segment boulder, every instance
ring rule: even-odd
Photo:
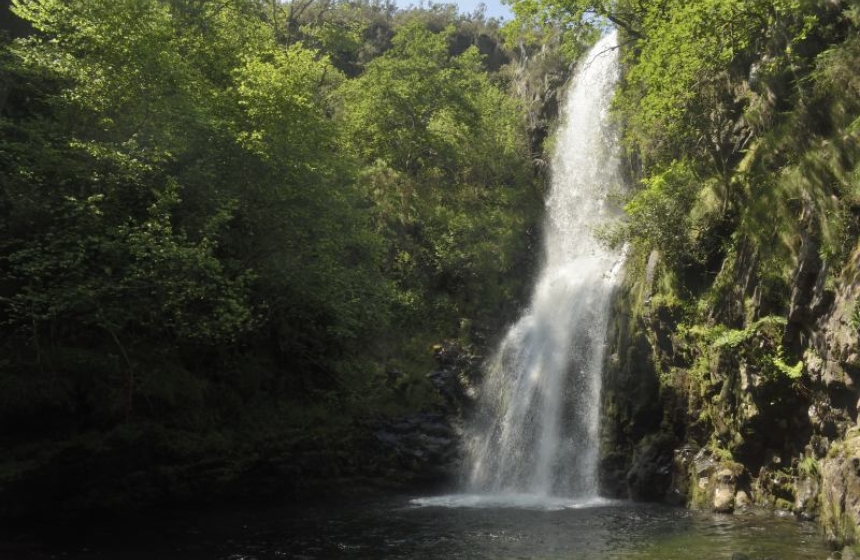
[[[752,505],[752,499],[746,491],[742,490],[738,490],[735,495],[734,507],[737,511],[737,509],[746,509]]]
[[[715,476],[712,505],[715,512],[720,513],[732,513],[734,509],[736,494],[736,475],[732,469],[722,468]]]
[[[673,457],[673,461],[672,478],[666,500],[669,504],[680,506],[686,505],[690,497],[690,469],[699,450],[694,444],[688,443],[683,446],[674,450]]]
[[[733,462],[720,457],[711,449],[703,448],[694,457],[688,468],[690,495],[690,506],[697,509],[709,510],[719,513],[733,513],[736,504],[738,489],[738,482],[745,470],[742,464]]]
[[[798,480],[795,486],[795,492],[794,513],[799,519],[809,521],[816,519],[818,512],[818,498],[820,489],[820,485],[816,477],[812,476],[804,476]]]

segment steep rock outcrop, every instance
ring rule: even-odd
[[[821,499],[820,519],[827,540],[835,549],[856,543],[860,534],[860,480],[860,430],[855,426],[846,435],[844,439],[833,444],[826,458],[821,461]]]
[[[743,329],[692,334],[675,320],[672,304],[655,293],[654,277],[660,273],[653,252],[642,269],[631,263],[625,289],[619,292],[610,358],[607,362],[603,401],[605,419],[602,445],[604,490],[610,495],[665,502],[726,513],[757,504],[805,520],[819,520],[832,547],[854,546],[860,537],[860,428],[856,425],[860,374],[860,246],[854,251],[840,276],[834,278],[811,242],[800,255],[791,283],[791,304],[784,317],[770,316],[744,320]],[[803,355],[803,361],[795,366],[787,355]],[[641,492],[642,480],[651,490]]]

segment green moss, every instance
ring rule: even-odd
[[[716,459],[718,459],[721,464],[721,468],[729,468],[734,471],[740,466],[740,470],[742,470],[742,466],[738,463],[735,462],[733,454],[728,450],[720,446],[716,442],[712,440],[709,445],[708,448]]]
[[[789,501],[782,498],[776,498],[774,505],[775,509],[790,512],[792,511],[794,507],[793,503]]]
[[[821,470],[818,462],[813,456],[805,456],[798,462],[797,469],[798,474],[804,477],[820,478]]]
[[[690,490],[689,507],[696,509],[708,509],[710,506],[710,480],[705,486],[705,488],[700,487],[700,481],[695,472],[691,470],[689,474],[689,486]]]
[[[860,299],[857,299],[854,304],[850,321],[853,328],[859,330],[860,330]]]
[[[833,459],[837,457],[844,452],[846,448],[844,442],[834,442],[830,446],[826,455],[827,459]]]

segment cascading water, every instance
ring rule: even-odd
[[[527,313],[510,329],[492,361],[488,365],[477,419],[467,433],[468,486],[471,493],[529,495],[535,497],[563,496],[586,500],[597,496],[597,470],[601,377],[610,300],[624,255],[601,246],[594,237],[594,228],[617,219],[619,211],[611,204],[610,195],[622,185],[617,156],[617,137],[609,119],[609,107],[619,72],[615,32],[602,38],[580,64],[566,97],[552,161],[552,183],[547,203],[544,262]]]

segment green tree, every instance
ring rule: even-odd
[[[491,310],[514,297],[517,289],[503,280],[516,266],[528,240],[521,234],[536,216],[537,191],[523,187],[534,183],[522,106],[489,78],[477,49],[472,47],[457,55],[450,54],[454,27],[435,32],[416,19],[399,27],[389,51],[370,62],[361,76],[342,85],[345,147],[366,163],[363,183],[374,204],[377,227],[387,240],[389,258],[387,267],[398,286],[401,316],[412,322],[430,317],[437,337],[456,335],[462,318],[473,317],[480,309]]]
[[[5,60],[14,84],[2,119],[4,170],[3,299],[9,318],[6,326],[40,364],[62,369],[50,356],[79,346],[106,347],[121,358],[120,369],[136,373],[117,381],[108,375],[91,383],[122,386],[127,410],[145,382],[149,348],[157,342],[178,352],[193,345],[216,353],[219,345],[246,341],[262,333],[273,333],[277,343],[265,351],[288,357],[296,369],[275,374],[302,378],[321,365],[332,370],[350,346],[386,323],[385,284],[374,265],[378,245],[359,209],[351,168],[339,159],[324,94],[339,77],[324,57],[297,44],[282,49],[254,2],[209,3],[124,0],[120,2],[21,0],[14,7],[44,35],[11,45]]]

